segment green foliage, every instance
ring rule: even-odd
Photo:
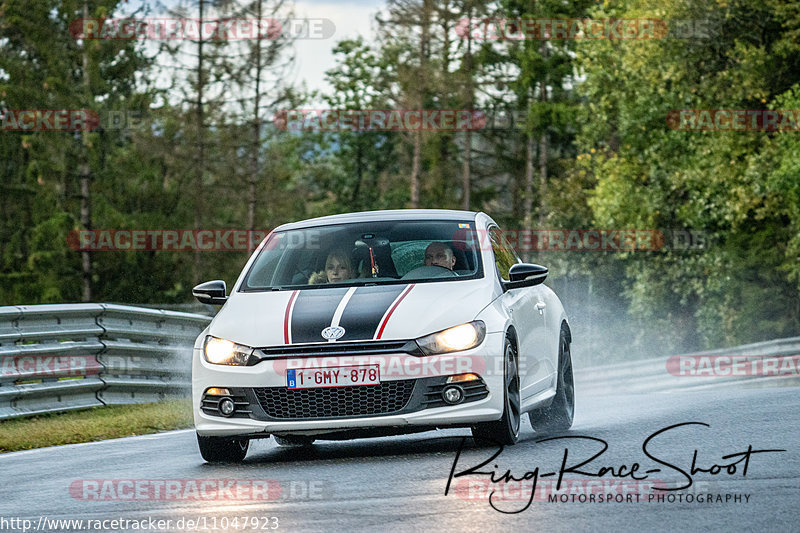
[[[506,227],[522,228],[526,205],[546,206],[539,220],[549,228],[655,229],[668,236],[662,249],[645,252],[540,252],[530,258],[551,267],[549,282],[564,299],[588,359],[596,361],[735,344],[800,334],[800,142],[797,132],[682,131],[667,119],[679,109],[800,109],[800,8],[780,0],[624,0],[616,2],[389,0],[377,19],[377,39],[347,39],[332,45],[336,64],[325,73],[331,90],[323,95],[283,84],[290,42],[246,43],[240,48],[225,42],[206,43],[202,63],[195,42],[181,43],[153,58],[134,41],[78,41],[69,34],[69,22],[82,16],[83,0],[0,0],[0,109],[95,109],[103,116],[116,111],[140,115],[141,123],[124,129],[104,128],[83,136],[65,132],[0,132],[0,305],[80,300],[83,278],[81,255],[66,244],[69,231],[81,229],[81,169],[89,167],[92,228],[106,229],[248,228],[269,229],[288,221],[334,213],[409,206],[412,162],[419,156],[419,207],[460,208],[464,192],[462,179],[469,168],[470,208],[486,211]],[[132,251],[91,253],[94,300],[139,303],[180,303],[190,301],[190,287],[204,279],[222,278],[232,284],[247,258],[247,252]],[[269,120],[276,110],[312,107],[340,109],[483,109],[492,119],[501,112],[516,117],[513,124],[473,132],[469,138],[462,132],[281,132]],[[655,18],[667,21],[694,21],[696,35],[646,40],[474,40],[459,38],[454,30],[460,18],[585,18]],[[203,6],[230,14],[261,9],[271,17],[290,16],[276,0],[203,1]],[[125,4],[116,0],[89,0],[91,17],[113,14]],[[674,234],[689,229],[703,240],[687,250],[675,245]],[[166,73],[173,78],[170,88],[156,89],[155,81]],[[526,164],[535,168],[531,194],[527,194]],[[182,3],[187,17],[195,14],[200,0]],[[167,71],[176,56],[193,65]],[[88,57],[88,85],[84,83],[83,54]],[[539,175],[540,162],[548,172],[543,188]],[[253,68],[261,53],[263,69]]]
[[[794,133],[699,131],[671,130],[666,119],[671,109],[739,109],[790,108],[798,102],[786,90],[797,83],[800,70],[784,68],[786,62],[797,65],[797,45],[788,41],[784,32],[798,23],[782,19],[780,6],[738,2],[726,4],[641,1],[619,5],[611,11],[599,6],[593,16],[657,17],[669,20],[707,18],[713,38],[665,39],[642,42],[588,41],[577,53],[588,77],[579,89],[586,96],[586,124],[578,140],[584,151],[597,153],[583,155],[596,184],[588,200],[596,224],[618,227],[661,228],[688,228],[702,231],[710,246],[694,251],[667,250],[643,260],[624,259],[631,313],[659,324],[671,324],[679,311],[681,328],[672,328],[663,340],[676,348],[727,345],[798,333],[798,310],[797,257],[796,194],[798,178]]]

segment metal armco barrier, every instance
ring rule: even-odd
[[[0,420],[28,415],[116,404],[131,404],[157,401],[176,395],[187,396],[190,388],[192,347],[195,339],[212,319],[204,315],[108,304],[64,304],[58,305],[15,306],[0,307]],[[575,377],[577,394],[613,394],[620,391],[641,393],[713,389],[732,386],[777,386],[800,385],[800,376],[675,376],[668,371],[666,357],[588,368],[576,368]],[[686,355],[693,356],[742,355],[775,357],[800,355],[800,336]]]
[[[576,391],[581,394],[598,394],[662,392],[718,389],[728,387],[769,387],[796,386],[800,385],[800,377],[797,373],[778,376],[740,375],[703,375],[703,371],[696,375],[672,375],[667,366],[668,357],[651,359],[579,369],[575,370]],[[711,356],[759,356],[776,359],[775,364],[779,365],[783,357],[795,356],[791,363],[797,369],[797,356],[800,355],[800,337],[794,337],[682,355],[692,357]]]
[[[211,320],[209,316],[109,304],[64,304],[58,305],[14,306],[0,307],[0,420],[28,415],[115,404],[128,404],[158,401],[174,395],[187,395],[190,388],[192,346],[195,339]]]

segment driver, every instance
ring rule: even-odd
[[[456,260],[452,249],[449,245],[442,242],[433,242],[426,247],[424,262],[425,266],[438,266],[452,270],[453,270]]]
[[[312,274],[308,282],[309,284],[332,283],[348,280],[355,277],[354,270],[349,255],[345,252],[341,250],[335,250],[329,253],[326,261],[324,270]]]

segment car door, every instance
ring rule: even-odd
[[[547,309],[544,288],[542,285],[507,290],[501,298],[502,304],[511,316],[517,333],[519,357],[520,389],[522,401],[547,389],[550,384],[550,373],[547,361],[548,349],[546,325],[547,321]],[[496,266],[496,275],[503,281],[508,281],[511,266],[521,261],[514,250],[508,243],[498,226],[493,226],[488,229]]]

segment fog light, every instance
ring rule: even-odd
[[[232,415],[235,409],[234,403],[232,399],[228,397],[221,399],[218,405],[219,411],[222,416],[228,417]]]
[[[449,404],[456,404],[462,401],[464,396],[463,391],[460,387],[456,386],[447,386],[442,392],[442,396],[445,402]]]

